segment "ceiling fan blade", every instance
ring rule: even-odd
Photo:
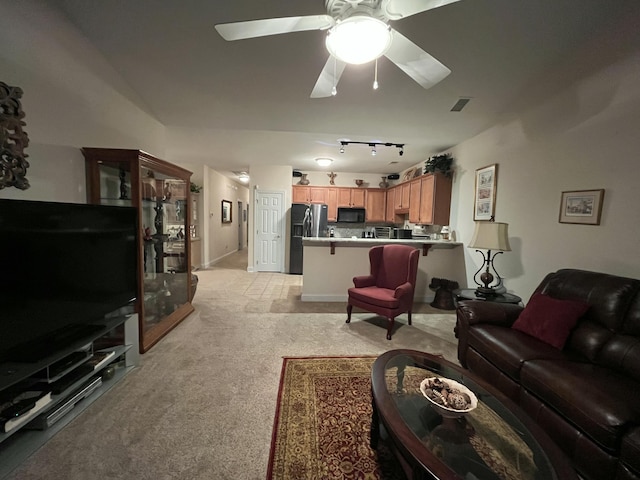
[[[391,20],[396,20],[439,7],[459,1],[460,0],[386,0],[381,7],[383,11]]]
[[[337,85],[347,64],[330,55],[322,71],[319,76],[310,96],[312,98],[323,98],[332,96],[333,88]]]
[[[215,25],[215,28],[222,37],[228,41],[259,37],[301,31],[328,29],[334,25],[335,21],[330,15],[314,15],[310,16],[287,17],[238,22]]]
[[[419,84],[426,89],[430,88],[442,80],[452,72],[449,69],[414,43],[392,28],[392,40],[391,45],[385,56]]]

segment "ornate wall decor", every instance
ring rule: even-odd
[[[23,93],[22,88],[10,86],[0,81],[0,189],[13,186],[22,190],[27,190],[30,186],[26,176],[26,171],[29,166],[24,150],[29,142],[27,134],[22,128],[27,124],[22,120],[25,115],[22,109],[20,99]]]

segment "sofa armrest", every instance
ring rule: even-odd
[[[466,326],[482,323],[488,323],[508,327],[510,328],[524,308],[520,305],[514,304],[474,300],[460,302],[457,308],[457,314],[458,322]]]
[[[457,319],[454,331],[456,338],[458,338],[458,360],[463,367],[467,369],[467,361],[466,357],[469,343],[469,330],[473,325],[482,324],[492,324],[510,328],[524,308],[520,305],[485,301],[472,300],[459,302],[456,312]]]
[[[366,276],[357,276],[353,278],[354,287],[359,288],[367,287],[371,286],[375,286],[375,279],[372,275],[368,275]]]

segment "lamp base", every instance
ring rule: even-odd
[[[495,289],[488,287],[478,287],[475,291],[475,292],[477,296],[488,297],[493,297],[497,295],[498,295],[498,293]]]

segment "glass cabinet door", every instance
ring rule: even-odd
[[[173,312],[189,301],[188,288],[188,267],[185,239],[188,231],[187,212],[187,182],[150,168],[142,166],[140,172],[141,196],[141,225],[143,232],[144,316],[143,333],[151,330]]]

